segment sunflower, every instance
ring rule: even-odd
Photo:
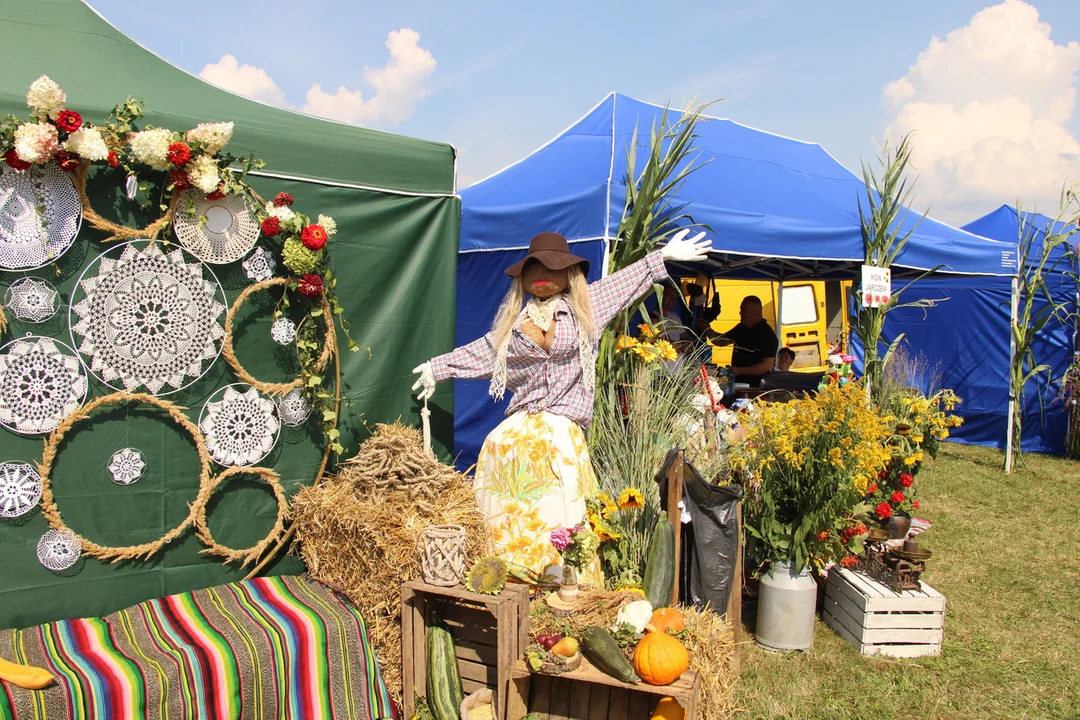
[[[632,488],[626,488],[620,494],[618,500],[618,506],[619,510],[636,509],[644,507],[644,499],[642,494],[639,490]]]
[[[660,339],[655,344],[660,356],[663,360],[672,361],[677,359],[678,354],[674,346],[668,340]]]

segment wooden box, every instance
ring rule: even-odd
[[[823,611],[823,618],[827,625],[852,644],[864,655],[882,655],[907,658],[940,655],[946,598],[923,581],[921,591],[908,590],[898,593],[864,574],[834,566],[829,572]]]
[[[675,682],[667,686],[653,686],[645,683],[631,684],[622,682],[595,668],[587,659],[583,658],[580,666],[572,672],[556,676],[531,674],[521,659],[516,662],[513,673],[516,695],[511,698],[508,720],[520,720],[528,712],[538,713],[545,720],[649,720],[660,698],[666,696],[675,698],[685,710],[685,720],[697,720],[697,707],[700,691],[700,680],[694,671],[688,670]]]
[[[495,709],[499,720],[507,717],[507,705],[512,686],[511,669],[515,661],[521,656],[528,641],[529,617],[529,587],[509,582],[499,597],[472,593],[459,586],[448,588],[433,586],[418,580],[402,585],[402,670],[404,717],[411,718],[414,712],[414,696],[426,697],[427,674],[426,631],[434,612],[449,626],[454,642],[463,689],[467,695],[485,686],[495,692]]]

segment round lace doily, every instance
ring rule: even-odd
[[[276,399],[278,413],[282,424],[289,427],[295,427],[304,423],[310,415],[312,410],[311,404],[298,387],[281,396]]]
[[[32,167],[25,171],[15,171],[5,164],[0,167],[0,268],[11,270],[28,270],[38,268],[55,261],[69,249],[78,233],[82,215],[82,208],[76,188],[70,174],[51,163]]]
[[[281,317],[274,322],[271,328],[271,337],[278,345],[289,345],[295,340],[297,328],[295,323],[290,318]]]
[[[82,551],[80,539],[70,530],[62,530],[50,529],[41,536],[37,545],[37,556],[40,563],[46,568],[55,572],[66,570],[74,565],[80,557]]]
[[[223,388],[216,392],[204,406],[200,416],[199,427],[205,437],[207,450],[217,464],[227,467],[250,467],[262,460],[274,448],[280,429],[280,423],[275,402],[262,396],[255,388],[245,384],[235,384]]]
[[[19,517],[32,509],[39,502],[42,489],[42,482],[40,477],[33,467],[28,464],[19,462],[8,462],[0,464],[0,517],[7,518]]]
[[[234,262],[242,258],[257,242],[260,232],[260,226],[245,199],[237,194],[229,194],[217,200],[208,200],[203,192],[189,188],[181,194],[173,220],[173,228],[180,243],[193,254],[205,262],[212,264],[224,264]]]
[[[255,249],[247,259],[243,261],[242,266],[248,279],[254,282],[259,282],[267,280],[271,278],[276,268],[276,262],[272,253],[264,248],[259,247]]]
[[[114,390],[136,392],[144,388],[155,396],[175,392],[198,380],[219,356],[224,336],[224,294],[215,276],[205,265],[180,248],[164,251],[159,244],[135,241],[103,253],[85,271],[77,286],[85,296],[77,303],[73,292],[69,312],[72,340],[97,378]]]
[[[63,343],[52,338],[29,336],[15,340],[0,349],[0,424],[12,431],[23,434],[41,434],[50,432],[58,426],[62,420],[80,407],[87,393],[88,381],[82,366],[74,352]]]
[[[147,466],[141,451],[133,448],[123,448],[112,455],[108,469],[113,482],[120,485],[130,485],[141,479]]]
[[[9,286],[4,295],[4,307],[10,311],[14,317],[24,322],[41,323],[50,319],[58,311],[60,302],[59,294],[55,287],[47,281],[36,277],[27,276],[17,280]]]

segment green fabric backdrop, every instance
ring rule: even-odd
[[[411,367],[452,346],[454,333],[454,280],[460,207],[453,191],[453,148],[312,119],[259,105],[206,85],[141,49],[74,0],[38,0],[32,3],[4,3],[0,9],[1,55],[6,71],[0,81],[0,112],[27,117],[24,98],[29,83],[45,72],[67,90],[69,104],[91,122],[102,122],[109,107],[129,95],[146,98],[154,113],[148,122],[181,130],[202,121],[233,120],[238,124],[230,150],[255,153],[269,162],[266,170],[296,179],[253,178],[253,187],[266,198],[283,189],[295,196],[298,211],[333,215],[339,232],[331,241],[339,295],[361,352],[342,354],[343,391],[352,405],[343,409],[342,439],[349,457],[374,423],[401,419],[419,425],[418,407],[410,393]],[[57,501],[67,525],[102,545],[128,545],[153,540],[181,521],[197,492],[199,464],[191,442],[153,407],[114,407],[77,426],[61,446],[52,478]],[[102,615],[150,598],[237,580],[247,571],[227,568],[205,554],[191,530],[151,561],[108,564],[89,558],[60,576],[38,565],[34,547],[48,525],[37,510],[19,520],[0,523],[0,627],[25,626],[62,618]],[[276,505],[262,483],[240,477],[217,494],[209,507],[209,524],[219,543],[238,548],[256,543],[271,527]],[[295,356],[271,342],[269,297],[256,297],[239,313],[235,333],[236,352],[243,365],[260,380],[283,381],[295,376]],[[299,429],[283,428],[278,445],[261,465],[276,468],[291,495],[299,484],[310,484],[321,457],[321,436],[315,422]],[[121,193],[123,174],[102,167],[90,179],[91,199],[99,213],[132,226],[149,223]],[[68,298],[80,272],[102,251],[101,234],[85,226],[71,249],[57,264],[32,273],[53,280]],[[237,381],[220,358],[200,382],[169,398],[189,408],[188,416],[196,422],[203,402],[218,388]],[[113,485],[105,469],[112,452],[126,446],[140,448],[149,463],[146,477],[131,487]],[[42,440],[0,430],[0,461],[35,462],[41,458]],[[437,451],[446,459],[451,442],[449,383],[432,408]],[[32,331],[69,342],[66,304],[44,327],[15,322],[3,342]],[[239,264],[213,266],[230,302],[248,283]],[[269,571],[294,573],[303,568],[296,558],[282,558]],[[112,391],[91,379],[91,397]],[[23,274],[1,273],[0,284],[5,286]]]

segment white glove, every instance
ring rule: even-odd
[[[692,238],[687,239],[690,229],[684,229],[679,232],[660,250],[664,260],[679,261],[696,261],[703,260],[712,246],[711,240],[703,240],[706,233],[702,231]]]
[[[426,362],[413,369],[413,373],[419,373],[419,379],[411,386],[413,391],[421,390],[417,396],[418,400],[425,401],[433,395],[436,385],[433,368],[430,362]]]

